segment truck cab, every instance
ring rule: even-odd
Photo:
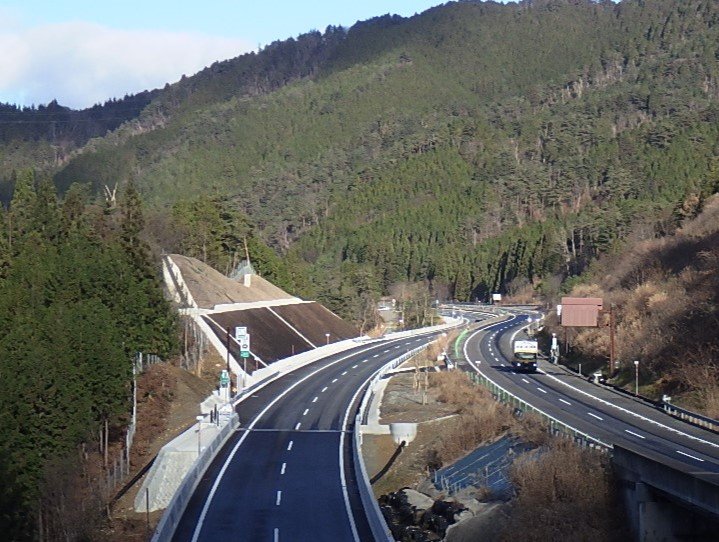
[[[512,365],[514,369],[520,371],[535,372],[537,368],[539,350],[538,345],[538,341],[534,340],[515,340],[513,346],[513,354]]]

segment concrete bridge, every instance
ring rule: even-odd
[[[633,449],[614,445],[612,463],[621,482],[621,491],[626,503],[632,529],[640,542],[703,541],[719,541],[719,473],[691,469],[679,461],[673,462],[665,456],[659,461],[651,457],[651,452],[637,448]]]

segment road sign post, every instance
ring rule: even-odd
[[[244,389],[245,383],[245,377],[247,370],[247,360],[250,356],[250,335],[246,327],[236,327],[236,338],[240,347],[240,357],[242,358],[243,364],[242,389]]]

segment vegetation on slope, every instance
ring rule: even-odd
[[[140,113],[160,92],[156,90],[142,92],[119,100],[113,99],[81,111],[76,111],[60,105],[54,100],[48,104],[21,108],[10,104],[0,104],[0,155],[4,167],[0,171],[0,201],[7,203],[10,199],[15,172],[29,167],[38,168],[44,171],[53,171],[68,161],[74,152],[92,138],[104,136],[128,120],[137,117]]]
[[[573,295],[598,296],[615,305],[616,336],[616,354],[620,364],[619,382],[634,384],[634,360],[640,360],[640,381],[644,393],[660,398],[662,394],[668,394],[691,408],[698,409],[715,418],[719,418],[719,337],[714,331],[719,321],[719,197],[714,196],[704,202],[697,198],[688,201],[674,214],[679,226],[673,234],[659,239],[632,239],[622,252],[605,256],[592,265],[580,284],[573,289]],[[569,337],[573,348],[569,358],[590,359],[600,367],[605,365],[609,349],[609,333],[605,326],[593,329],[583,329]]]
[[[549,0],[515,5],[474,2],[450,3],[409,19],[389,16],[274,44],[259,53],[218,64],[163,91],[138,122],[92,144],[55,177],[61,188],[75,181],[88,182],[97,190],[132,177],[144,195],[160,207],[206,194],[223,199],[253,220],[257,235],[281,252],[305,263],[314,288],[331,304],[338,281],[349,265],[362,276],[375,297],[399,281],[423,281],[458,298],[483,298],[491,291],[508,291],[527,282],[551,290],[550,275],[578,275],[595,256],[607,252],[646,216],[656,216],[690,196],[716,190],[712,169],[717,133],[719,74],[716,59],[718,5],[708,0],[606,3]],[[359,299],[365,287],[350,293]]]
[[[9,540],[32,540],[37,529],[42,528],[47,539],[64,538],[62,517],[70,500],[82,497],[66,486],[74,478],[77,491],[83,463],[81,450],[92,448],[104,423],[113,430],[125,427],[129,410],[132,357],[139,351],[168,355],[175,349],[175,325],[143,242],[137,237],[143,223],[136,192],[129,186],[120,211],[86,206],[82,188],[73,186],[60,206],[50,180],[36,181],[31,173],[22,173],[17,180],[11,210],[0,214],[0,418],[0,471],[4,478],[0,491],[0,529]]]

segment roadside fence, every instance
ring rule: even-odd
[[[488,389],[495,399],[514,408],[516,412],[529,412],[537,414],[549,424],[548,430],[552,435],[570,438],[578,445],[584,447],[594,449],[603,452],[608,452],[612,450],[612,445],[608,444],[577,429],[555,418],[542,410],[535,407],[503,388],[481,373],[470,372],[470,377],[476,385],[481,385]]]
[[[123,444],[116,457],[107,463],[104,479],[100,482],[102,494],[106,496],[106,499],[111,499],[113,494],[119,485],[123,483],[130,475],[130,454],[137,428],[137,376],[143,373],[152,366],[163,361],[158,355],[137,352],[132,363],[133,378],[132,383],[132,404],[129,423],[126,430]]]

